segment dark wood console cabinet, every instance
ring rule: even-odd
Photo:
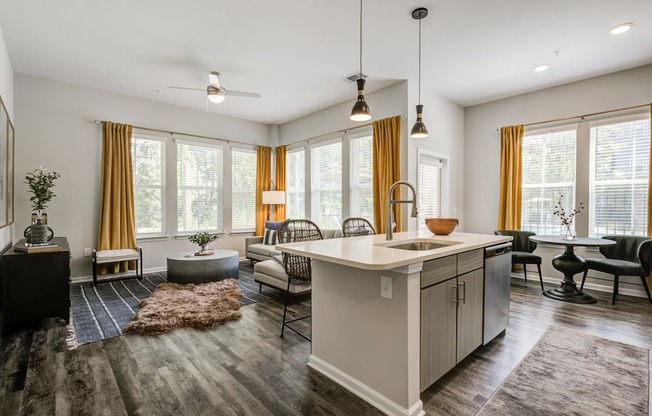
[[[59,317],[68,323],[70,310],[70,251],[66,237],[53,238],[51,242],[60,246],[61,250],[56,252],[28,253],[15,251],[13,247],[9,249],[2,255],[1,262],[2,280],[0,334],[5,334],[12,330],[37,324],[45,318]],[[23,239],[18,243],[24,243]]]

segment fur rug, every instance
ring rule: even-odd
[[[183,285],[172,283],[161,283],[149,297],[140,303],[140,309],[128,324],[123,329],[123,333],[135,333],[145,335],[159,335],[181,327],[191,327],[197,329],[210,329],[224,322],[242,318],[239,299],[241,295],[236,279],[228,279],[220,281],[196,285],[191,284]]]

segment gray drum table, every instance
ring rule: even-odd
[[[582,292],[578,289],[573,275],[584,272],[588,267],[585,260],[574,253],[574,246],[594,247],[609,246],[617,243],[615,241],[606,239],[578,237],[572,240],[565,240],[560,236],[545,235],[541,236],[530,236],[529,239],[538,243],[561,245],[565,246],[565,252],[558,255],[553,258],[552,263],[553,267],[563,273],[564,277],[560,287],[544,291],[543,295],[550,298],[567,302],[584,304],[597,303],[596,299]]]
[[[239,275],[239,252],[232,250],[214,250],[214,254],[203,256],[194,256],[194,253],[180,253],[167,257],[167,281],[182,284],[192,283],[197,284],[211,282],[231,278],[238,279]]]

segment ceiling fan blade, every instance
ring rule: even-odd
[[[206,89],[204,88],[193,88],[187,87],[171,86],[167,86],[167,88],[175,89],[192,90],[197,91],[201,91],[206,92]]]
[[[228,96],[238,97],[255,98],[262,98],[261,94],[255,93],[246,92],[231,90],[226,90],[225,88],[225,94]]]

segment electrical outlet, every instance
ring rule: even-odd
[[[392,279],[391,277],[381,276],[380,282],[381,282],[380,296],[384,298],[391,299],[392,299]]]
[[[84,248],[84,256],[87,257],[91,256],[92,254],[92,249],[90,248]]]

